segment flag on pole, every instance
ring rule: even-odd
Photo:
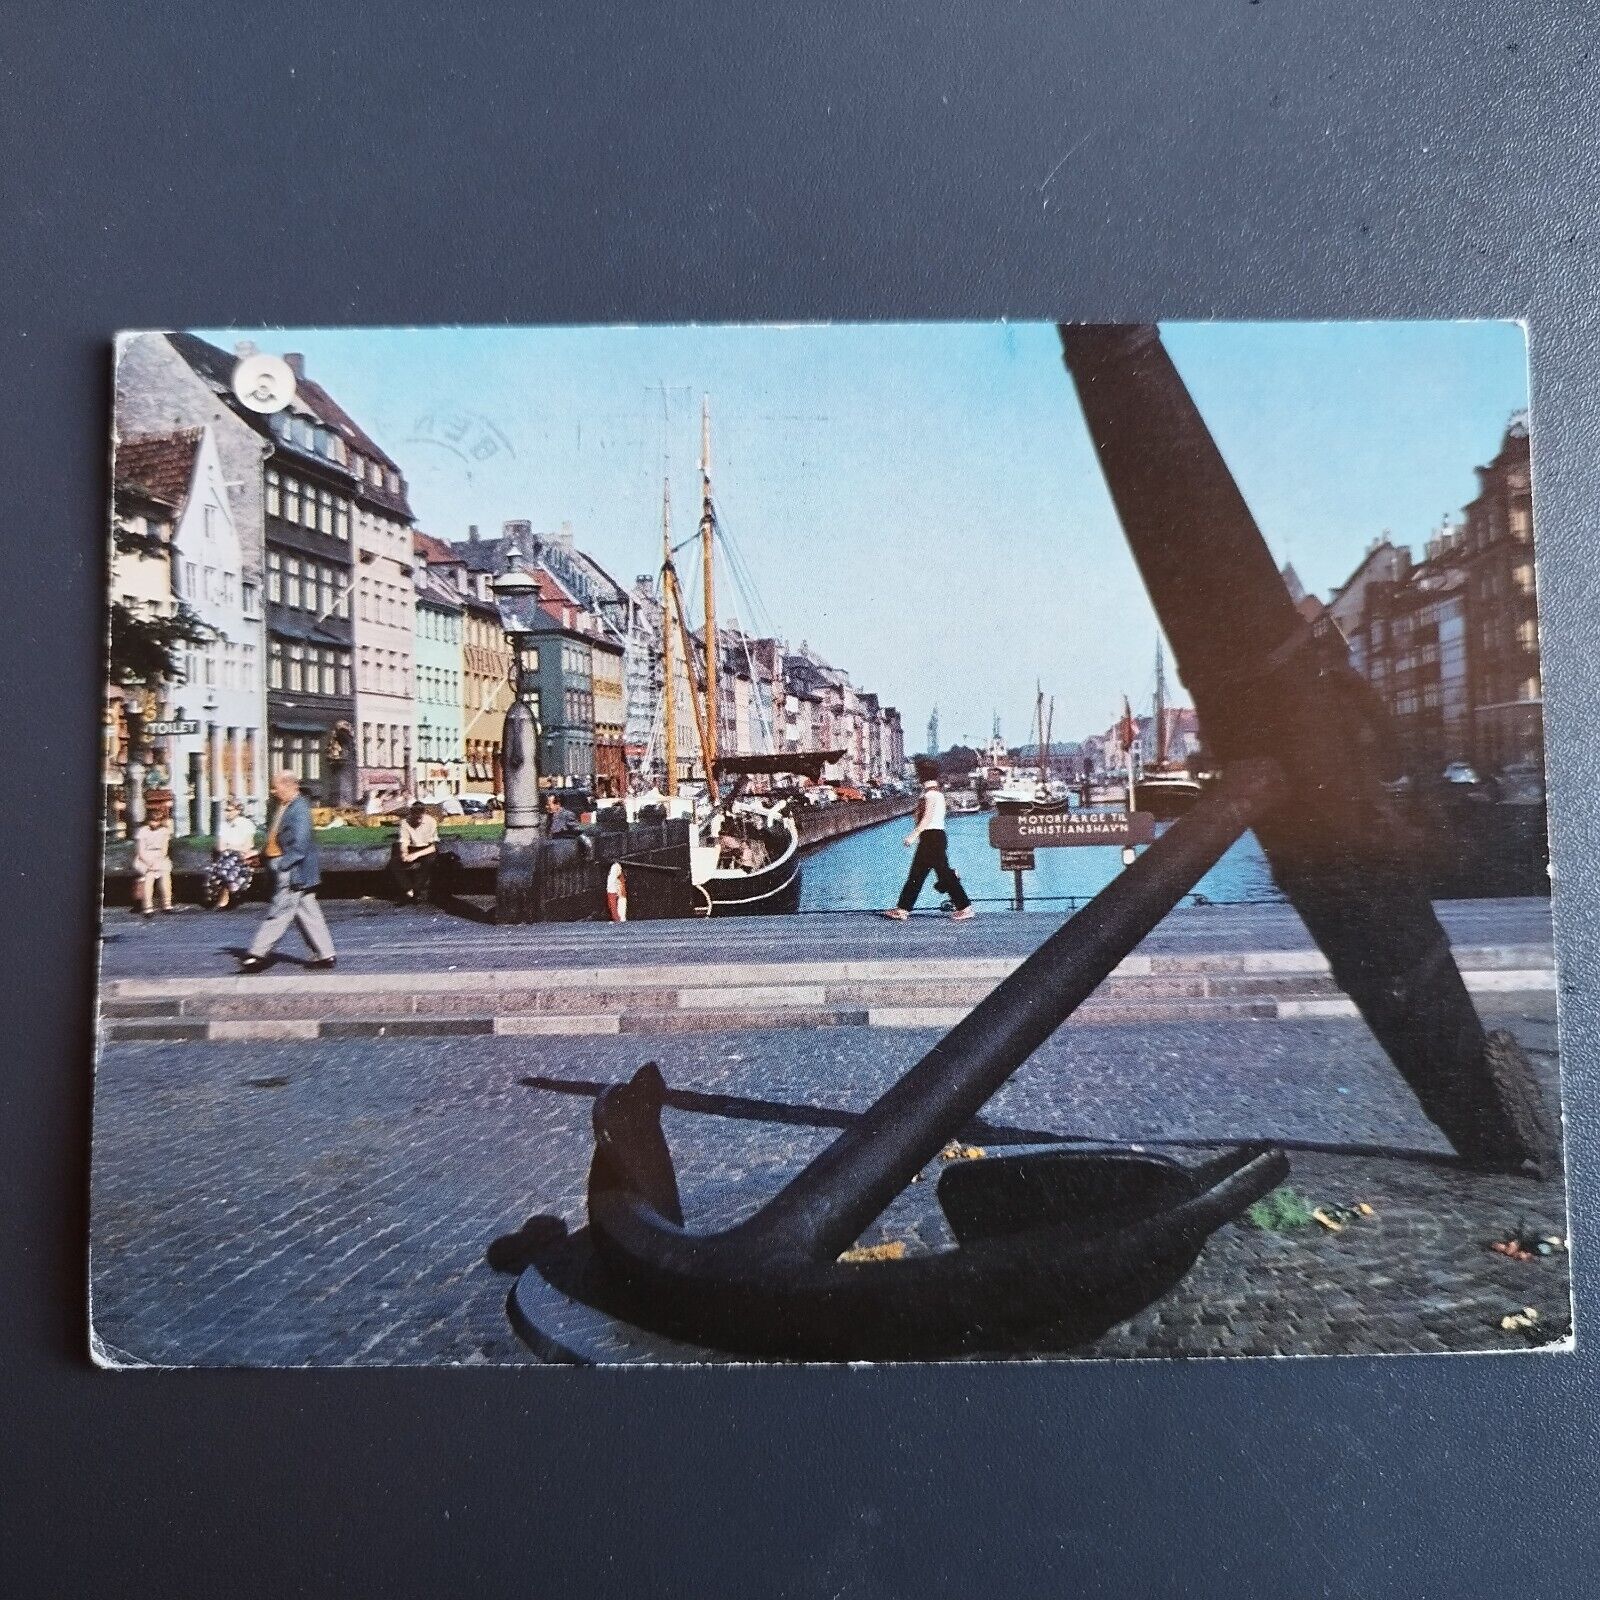
[[[1129,752],[1133,750],[1137,737],[1137,726],[1128,700],[1125,695],[1123,715],[1119,729],[1120,739],[1125,752]]]

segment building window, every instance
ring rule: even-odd
[[[282,494],[280,474],[275,470],[267,470],[265,477],[265,507],[267,515],[280,516],[282,511]]]

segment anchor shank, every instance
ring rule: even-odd
[[[1193,810],[1173,824],[1138,860],[1061,927],[853,1124],[759,1211],[718,1240],[741,1255],[757,1250],[783,1258],[828,1260],[847,1247],[1027,1059],[1167,914],[1239,836],[1272,808],[1281,793],[1281,776],[1274,762],[1239,762]]]
[[[1429,1116],[1469,1162],[1491,1169],[1515,1169],[1527,1156],[1546,1167],[1555,1157],[1526,1061],[1497,1062],[1408,850],[1410,837],[1381,782],[1382,709],[1350,666],[1342,639],[1330,624],[1314,628],[1300,615],[1231,472],[1153,325],[1062,325],[1061,345],[1119,517],[1213,754],[1224,762],[1269,755],[1285,772],[1285,800],[1256,832],[1277,880],[1327,957],[1335,979],[1352,999]]]

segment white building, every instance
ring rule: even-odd
[[[118,442],[119,460],[143,462],[142,474],[179,485],[170,551],[173,598],[187,606],[210,632],[210,639],[184,646],[182,679],[169,689],[166,716],[174,722],[195,724],[195,731],[170,735],[158,742],[171,780],[178,829],[185,832],[214,833],[224,800],[240,800],[258,822],[264,820],[266,783],[263,735],[265,714],[260,587],[248,573],[216,438],[209,425],[154,438],[126,438]]]

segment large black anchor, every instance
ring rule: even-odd
[[[1183,1278],[1209,1237],[1287,1176],[1286,1156],[1265,1146],[1240,1147],[1194,1168],[1133,1148],[1051,1150],[949,1166],[937,1188],[956,1248],[893,1261],[839,1260],[870,1223],[1247,829],[1255,829],[1278,879],[1421,1104],[1471,1166],[1494,1171],[1553,1164],[1553,1141],[1529,1066],[1506,1036],[1485,1036],[1428,900],[1409,870],[1380,780],[1378,712],[1347,665],[1341,640],[1311,628],[1296,609],[1226,467],[1152,326],[1062,327],[1063,348],[1124,527],[1224,775],[1212,791],[1057,932],[777,1194],[745,1220],[714,1234],[688,1231],[660,1118],[665,1086],[654,1064],[596,1099],[587,1228],[547,1250],[528,1274],[619,1319],[695,1344],[747,1355],[823,1359],[919,1358],[1075,1347],[1145,1307]],[[513,1319],[526,1318],[524,1277],[513,1297]]]

